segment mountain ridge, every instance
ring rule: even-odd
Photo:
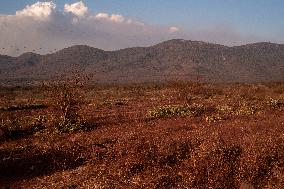
[[[156,44],[154,45],[148,46],[142,47],[144,46],[139,46],[124,48],[116,50],[105,50],[91,46],[87,45],[81,45],[83,44],[69,46],[62,49],[60,49],[52,53],[43,54],[39,54],[34,52],[26,52],[18,56],[11,56],[3,54],[0,54],[0,57],[9,57],[16,58],[21,56],[25,54],[30,54],[42,56],[58,53],[58,52],[69,49],[74,49],[79,47],[84,48],[89,48],[94,49],[99,51],[108,52],[115,52],[124,50],[131,49],[148,48],[158,46],[166,43],[177,42],[183,42],[199,44],[202,44],[213,45],[228,48],[232,48],[247,47],[252,46],[265,45],[276,46],[278,47],[283,46],[284,48],[284,44],[280,43],[266,42],[260,42],[244,44],[244,45],[229,46],[216,43],[207,42],[201,41],[190,40],[178,39],[173,39],[165,41]]]
[[[65,48],[51,54],[41,55],[29,52],[16,57],[0,55],[0,80],[13,80],[19,78],[30,80],[46,80],[51,79],[63,74],[67,75],[73,73],[75,69],[83,74],[91,74],[95,76],[94,79],[99,82],[144,82],[172,80],[199,80],[205,81],[228,82],[249,82],[280,81],[284,81],[284,44],[280,44],[265,42],[256,43],[230,47],[218,44],[204,42],[179,39],[174,39],[147,47],[137,47],[122,49],[114,51],[106,51],[85,45],[77,45]]]

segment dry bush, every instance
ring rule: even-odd
[[[131,92],[133,88],[129,87],[120,90],[119,87],[106,90],[101,94],[101,99],[105,99],[109,95],[113,95],[97,109],[88,106],[89,115],[93,114],[103,120],[103,126],[92,132],[84,132],[65,135],[44,135],[30,140],[38,142],[42,136],[46,138],[41,144],[35,143],[42,148],[55,143],[57,148],[66,151],[76,148],[81,149],[69,155],[59,153],[63,159],[57,159],[57,153],[50,158],[55,164],[60,163],[72,162],[77,165],[76,159],[82,156],[87,158],[83,166],[78,161],[78,169],[62,171],[60,165],[58,172],[46,177],[36,177],[31,181],[27,180],[25,187],[33,185],[39,187],[39,181],[42,185],[52,185],[56,188],[65,188],[76,186],[80,188],[89,188],[99,183],[98,188],[155,188],[159,189],[170,188],[184,189],[191,188],[201,189],[206,188],[219,189],[257,189],[284,188],[284,149],[282,100],[281,95],[274,94],[272,90],[260,91],[259,99],[254,99],[252,95],[248,97],[244,92],[251,86],[232,86],[228,89],[232,95],[214,90],[210,92],[212,98],[207,99],[204,88],[199,91],[197,86],[192,86],[198,95],[198,99],[188,105],[184,105],[181,101],[173,102],[177,96],[169,96],[177,92],[166,86],[167,88],[150,89],[144,93],[142,98],[127,98],[129,106],[122,106],[122,97],[139,97]],[[74,113],[65,113],[66,108],[55,95],[51,99],[55,101],[53,114],[58,118],[63,115],[70,119],[75,115],[82,116],[82,110],[85,100],[83,96],[82,87],[75,85],[75,90],[56,85],[58,91],[51,94],[66,94],[65,89],[73,90],[75,102],[63,95],[59,95],[60,99],[66,102],[74,102]],[[133,122],[127,114],[130,108],[136,109],[134,116],[141,116],[138,122]],[[31,151],[29,158],[31,163],[36,158],[43,159],[50,156],[49,152],[35,158]],[[150,111],[155,111],[158,117],[168,117],[165,119],[147,119]],[[116,115],[123,114],[123,122],[118,120],[119,116],[105,117],[111,109]],[[158,96],[165,91],[175,91],[162,99]],[[149,105],[149,97],[158,97],[158,102]],[[34,125],[40,125],[42,118],[34,119]],[[59,132],[70,132],[70,125],[65,125],[66,131],[62,130]],[[164,106],[164,104],[176,104],[181,104],[177,106]],[[209,125],[204,118],[209,122],[216,122]],[[82,101],[76,97],[82,96]],[[185,111],[188,115],[183,117]],[[245,94],[242,98],[240,94]],[[3,154],[8,154],[6,150]],[[78,89],[79,94],[75,93]]]
[[[11,113],[1,114],[2,119],[0,119],[0,141],[13,140],[23,138],[34,134],[45,129],[46,128],[45,124],[47,120],[46,121],[46,117],[41,115],[33,117],[29,117],[24,115],[18,116],[20,115],[13,112]]]
[[[60,133],[77,131],[86,128],[86,123],[83,116],[80,113],[83,107],[86,102],[84,95],[83,89],[86,83],[87,79],[82,77],[71,77],[73,78],[62,79],[59,81],[54,82],[50,84],[46,85],[46,89],[48,92],[49,98],[54,109],[56,114],[56,118],[55,119],[56,123],[55,128],[55,132]]]
[[[204,99],[208,99],[215,96],[219,95],[223,95],[224,94],[222,89],[217,86],[212,85],[208,85],[202,84],[204,85],[197,86],[193,88],[192,87],[192,92],[190,92],[194,95],[202,96]]]
[[[167,137],[160,133],[152,133],[136,134],[129,137],[124,137],[114,144],[105,155],[103,160],[108,167],[101,179],[110,178],[122,183],[126,183],[133,188],[137,187],[150,188],[219,188],[230,189],[249,188],[281,188],[283,185],[283,177],[284,173],[283,164],[284,160],[283,147],[283,136],[270,136],[266,135],[260,136],[250,136],[242,143],[236,143],[230,144],[223,140],[222,132],[215,132],[211,134],[197,133],[195,137],[189,138],[185,136],[172,134]],[[116,184],[112,186],[117,188],[120,184]]]

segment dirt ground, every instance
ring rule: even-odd
[[[41,87],[1,87],[0,95],[0,188],[142,188],[165,189],[169,188],[192,189],[201,189],[278,188],[283,188],[284,184],[284,83],[230,84],[205,84],[186,82],[171,82],[164,84],[105,85],[87,86],[75,90],[74,113],[68,120],[76,117],[76,121],[62,122],[62,110],[58,107],[61,99],[60,90],[50,92]]]

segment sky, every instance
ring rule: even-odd
[[[12,1],[10,0],[0,0],[0,45],[0,54],[18,55],[26,51],[33,51],[43,54],[51,52],[69,46],[79,44],[84,44],[107,50],[113,50],[135,46],[147,46],[167,40],[176,38],[180,38],[188,40],[197,40],[222,44],[230,46],[266,41],[278,43],[284,43],[284,0],[142,0],[87,0],[83,1],[73,0],[57,0],[49,1],[27,0]]]

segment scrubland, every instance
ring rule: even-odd
[[[218,84],[183,82],[170,82],[157,84],[152,83],[124,85],[71,85],[27,87],[1,87],[0,94],[0,188],[145,188],[154,188],[158,189],[169,188],[221,189],[248,188],[283,188],[284,184],[284,83],[226,84]]]

